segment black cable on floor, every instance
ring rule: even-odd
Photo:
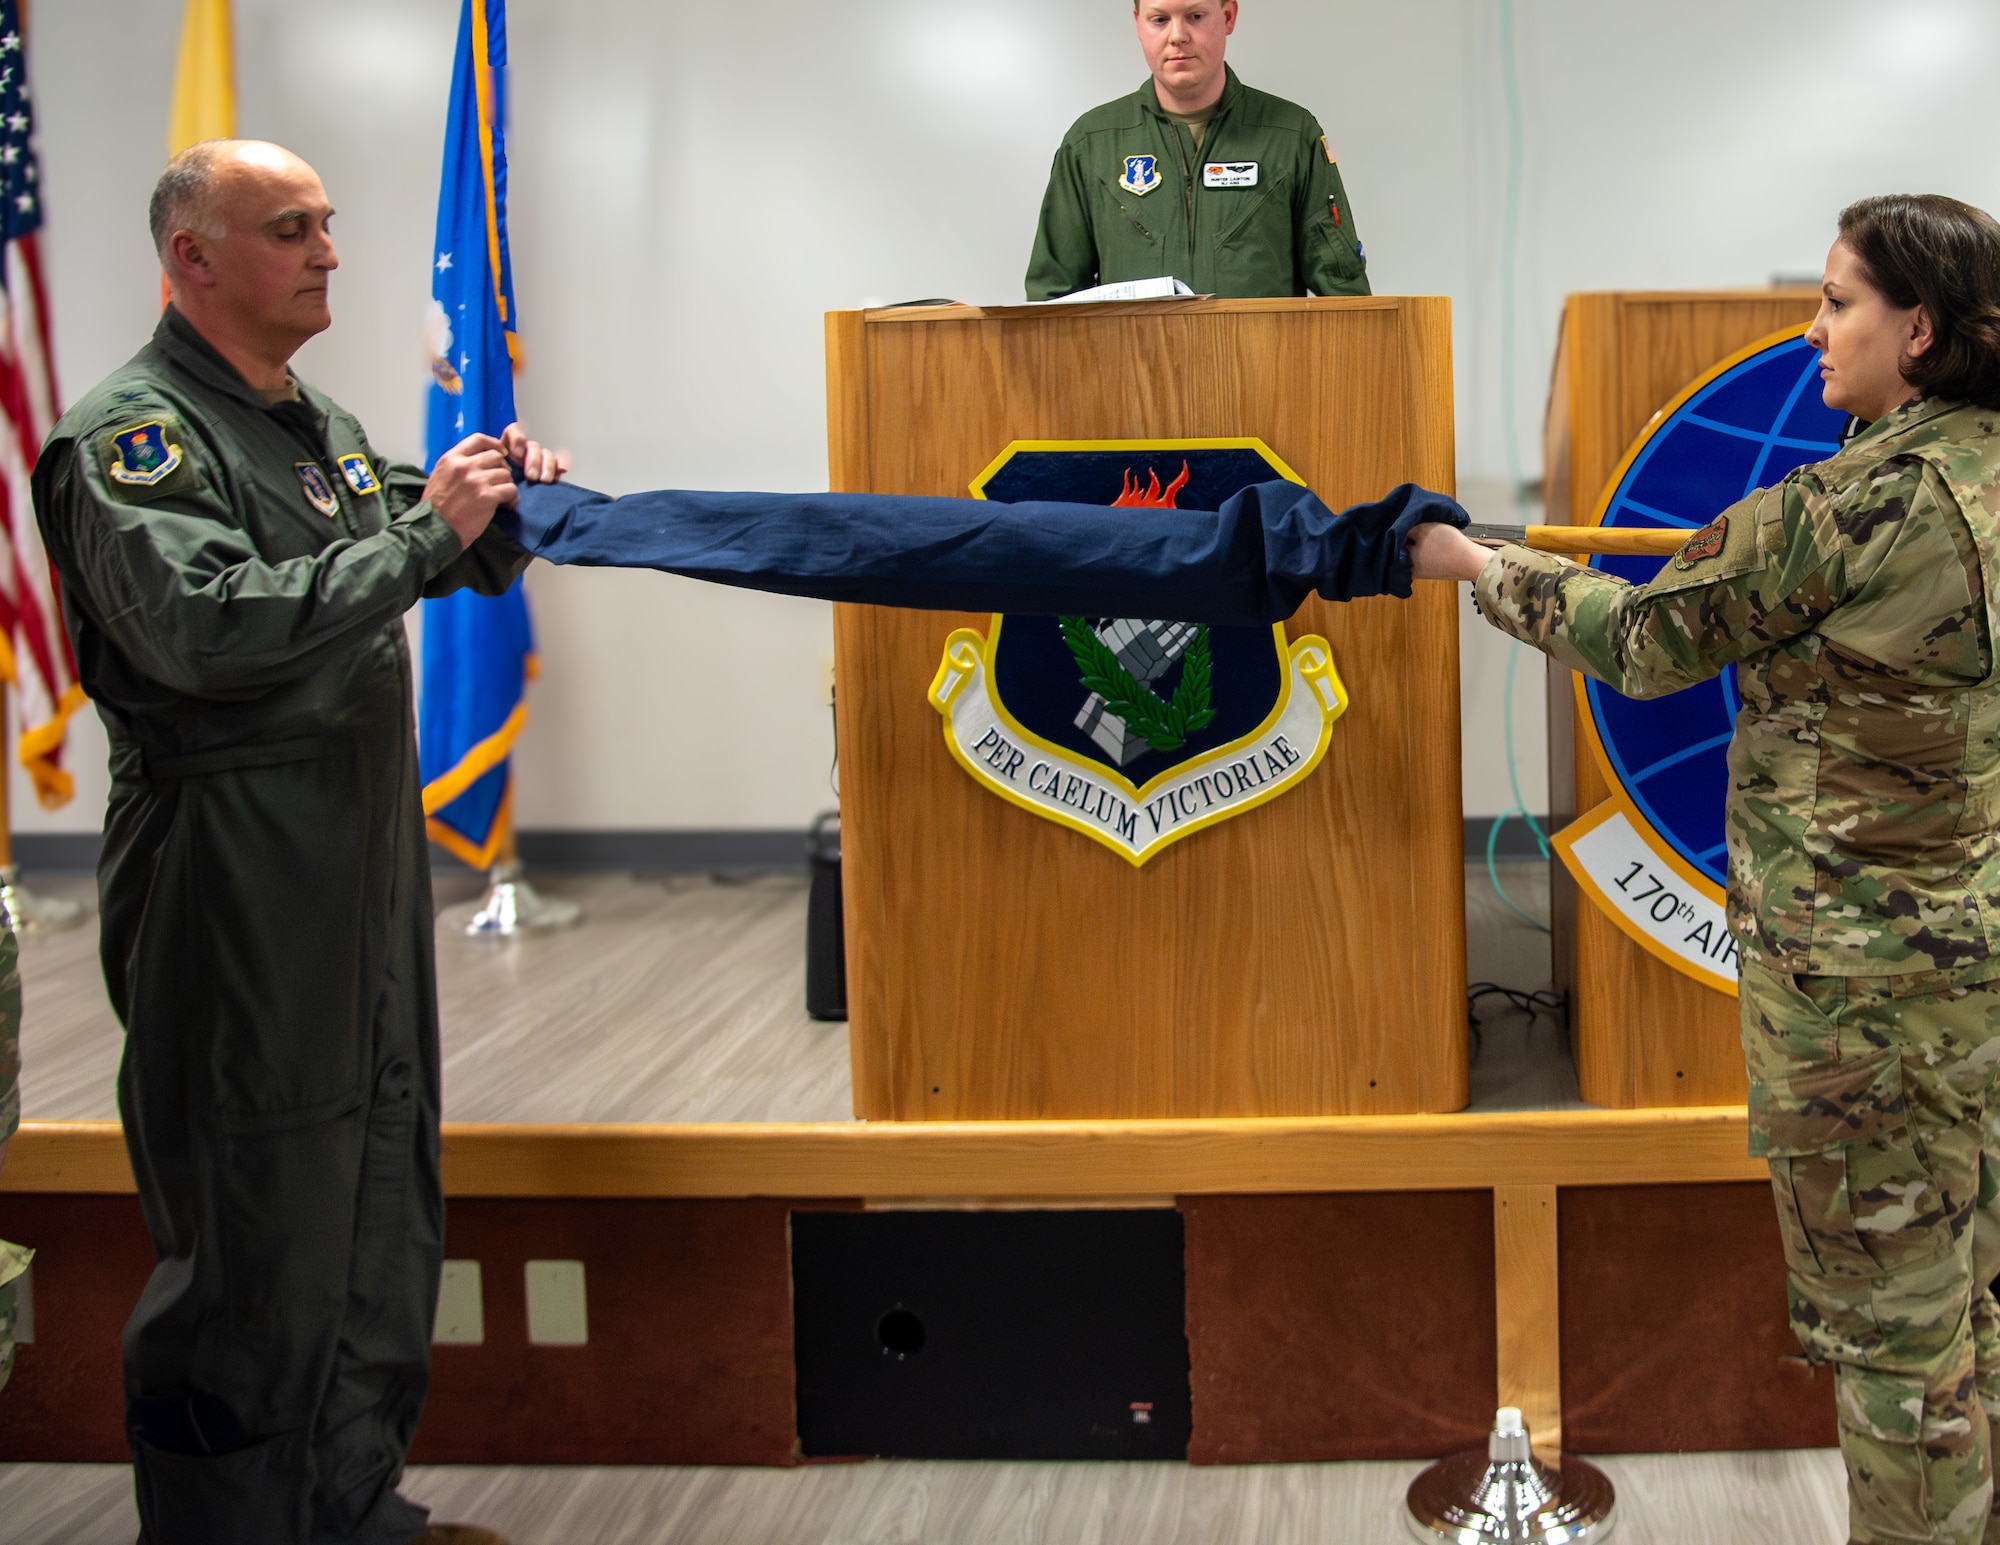
[[[1483,1043],[1482,1029],[1478,1015],[1478,1005],[1482,999],[1495,996],[1502,997],[1510,1011],[1528,1014],[1533,1017],[1549,1013],[1559,1024],[1566,1023],[1568,1003],[1566,994],[1545,990],[1527,991],[1511,988],[1487,980],[1470,984],[1467,993],[1468,1027],[1473,1038],[1475,1056]]]

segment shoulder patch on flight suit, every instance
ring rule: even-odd
[[[179,443],[169,443],[167,424],[163,421],[151,421],[113,432],[110,438],[112,456],[107,468],[108,475],[119,484],[150,487],[163,481],[181,464],[183,453]]]
[[[1138,196],[1143,196],[1159,187],[1163,183],[1157,167],[1157,157],[1152,155],[1128,155],[1122,159],[1122,170],[1118,184],[1121,188]]]
[[[295,469],[308,500],[316,510],[330,518],[339,514],[339,501],[323,469],[317,462],[302,461],[295,463]]]
[[[93,437],[108,489],[129,501],[138,502],[174,491],[187,483],[193,474],[181,441],[181,427],[173,417],[164,415],[103,430]]]
[[[358,453],[351,453],[338,457],[338,464],[345,480],[357,496],[366,496],[380,492],[381,486],[365,455]]]

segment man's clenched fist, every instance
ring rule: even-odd
[[[427,482],[423,495],[467,547],[483,532],[499,505],[513,502],[516,495],[513,471],[517,464],[527,481],[546,483],[559,480],[568,470],[567,454],[550,450],[531,440],[517,423],[509,425],[500,438],[474,433],[439,457]]]

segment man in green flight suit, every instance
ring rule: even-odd
[[[99,876],[102,968],[128,1040],[118,1087],[127,1143],[158,1264],[124,1332],[125,1388],[142,1536],[147,1545],[499,1540],[490,1531],[436,1525],[395,1490],[427,1386],[440,1253],[439,1080],[431,899],[402,615],[418,598],[465,586],[498,594],[527,560],[486,525],[516,493],[510,461],[537,482],[560,476],[560,462],[511,426],[502,440],[472,435],[423,473],[384,462],[352,417],[289,372],[292,353],[329,325],[330,205],[313,169],[275,145],[221,140],[177,156],[154,190],[150,221],[173,300],[151,342],[62,417],[35,467],[34,499],[82,677],[109,732],[112,783]]]
[[[1244,85],[1224,61],[1226,39],[1235,29],[1239,0],[1136,0],[1133,19],[1152,76],[1137,92],[1088,112],[1070,128],[1055,157],[1026,278],[1028,300],[1048,300],[1102,284],[1172,275],[1196,292],[1231,297],[1368,295],[1365,258],[1335,159],[1334,147],[1309,111]]]

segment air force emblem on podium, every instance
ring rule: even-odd
[[[1726,670],[1708,681],[1659,699],[1631,699],[1581,673],[1575,677],[1578,734],[1612,794],[1553,837],[1553,845],[1579,886],[1620,930],[1675,970],[1725,994],[1737,991],[1737,952],[1726,921],[1728,756],[1740,703],[1735,670]],[[1844,415],[1824,406],[1818,387],[1819,354],[1797,326],[1753,344],[1704,373],[1656,416],[1627,452],[1601,501],[1596,523],[1611,527],[1674,528],[1691,533],[1677,559],[1599,555],[1590,564],[1639,585],[1651,581],[1668,563],[1685,570],[1722,553],[1730,529],[1725,509],[1804,464],[1831,456],[1839,449]]]
[[[968,627],[951,633],[929,694],[952,754],[973,778],[1004,799],[1088,835],[1137,866],[1182,837],[1257,807],[1300,783],[1323,758],[1348,697],[1323,637],[1287,639],[1284,627],[1215,627],[1172,619],[995,616],[984,634]],[[1213,509],[1246,486],[1279,478],[1301,481],[1255,438],[1175,441],[1012,443],[971,486],[972,496],[1006,501],[1049,500],[1128,507],[1139,523],[1154,509]]]

